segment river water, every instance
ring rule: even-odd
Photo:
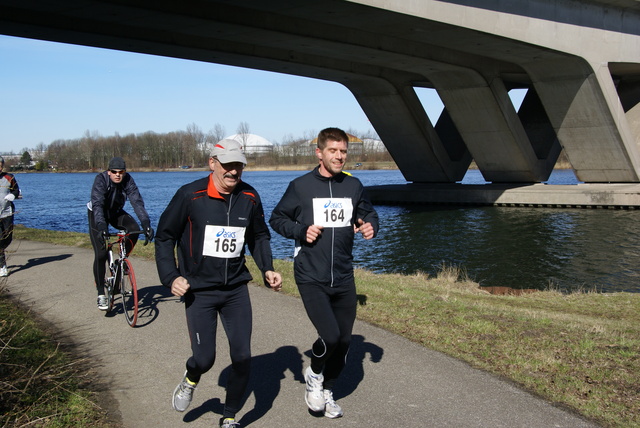
[[[502,286],[543,289],[550,284],[562,290],[579,288],[594,289],[605,292],[623,291],[640,292],[640,284],[637,270],[640,263],[640,210],[561,209],[494,207],[466,207],[376,206],[381,222],[380,234],[374,239],[366,242],[358,234],[354,252],[356,265],[377,272],[413,273],[419,271],[434,275],[443,264],[461,266],[472,279],[485,286]],[[16,177],[24,198],[16,201],[17,213],[14,222],[34,228],[87,233],[86,207],[95,173],[17,173]],[[179,186],[206,175],[203,171],[180,171],[176,172],[132,172],[142,194],[154,228],[162,212]],[[242,178],[256,188],[262,197],[267,218],[292,179],[301,175],[306,171],[246,171]],[[352,171],[366,185],[406,183],[398,170]],[[274,258],[291,259],[294,243],[272,232]],[[559,170],[552,174],[548,184],[576,184],[572,171]],[[484,183],[479,171],[470,170],[462,183]],[[134,214],[129,205],[126,210]]]

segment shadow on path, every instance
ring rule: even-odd
[[[304,382],[302,371],[303,362],[302,355],[296,346],[284,346],[279,348],[274,353],[260,355],[252,358],[252,376],[245,397],[245,401],[252,392],[255,398],[255,406],[242,416],[239,421],[242,426],[247,426],[263,417],[271,408],[281,389],[281,382],[285,377],[286,372],[290,371],[296,381]],[[230,369],[230,365],[220,374],[219,385],[225,386]]]
[[[255,400],[255,406],[246,412],[238,422],[243,426],[247,426],[258,421],[272,409],[273,405],[281,390],[282,382],[286,377],[287,370],[291,372],[295,381],[304,383],[302,353],[294,346],[282,346],[272,353],[260,355],[252,357],[252,373],[244,401],[253,393]],[[364,362],[368,354],[370,361],[375,363],[380,362],[384,353],[383,349],[377,345],[366,341],[364,336],[354,334],[352,341],[347,363],[334,392],[336,398],[346,397],[355,391],[364,378]],[[191,422],[210,412],[222,416],[224,405],[219,398],[213,398],[187,413],[183,419],[184,422]],[[225,387],[231,367],[227,366],[219,375],[218,384]],[[301,395],[299,400],[303,403],[305,398]]]
[[[24,270],[45,264],[64,260],[72,256],[72,254],[61,254],[61,255],[45,257],[33,258],[28,260],[27,263],[21,266],[19,265],[9,265],[8,267],[12,274]]]
[[[172,295],[170,289],[162,285],[155,285],[138,289],[138,320],[135,327],[143,327],[155,321],[159,315],[159,310],[158,305],[166,301],[174,300],[180,303],[180,299]]]
[[[172,295],[169,289],[161,285],[146,287],[138,290],[138,318],[134,328],[144,327],[155,321],[159,315],[159,310],[158,305],[163,302],[173,300],[181,303],[180,299]],[[115,298],[114,306],[112,310],[105,313],[105,317],[109,318],[125,314],[122,307],[122,297],[119,293]]]
[[[252,372],[243,403],[253,393],[255,397],[255,406],[246,413],[239,421],[242,427],[258,420],[270,410],[281,389],[281,382],[285,377],[285,373],[289,370],[297,381],[304,382],[302,374],[302,355],[295,346],[284,346],[269,354],[265,354],[252,357]],[[184,422],[191,422],[210,412],[221,416],[225,406],[218,397],[206,401],[200,406],[188,412],[183,419]],[[218,384],[225,387],[232,366],[227,366],[219,375]]]
[[[334,398],[337,399],[348,396],[353,393],[364,378],[365,374],[364,371],[365,359],[369,354],[369,361],[376,363],[380,362],[384,354],[384,349],[373,343],[366,341],[364,336],[360,335],[353,335],[345,368],[338,379],[334,392]]]

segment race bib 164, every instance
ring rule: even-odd
[[[351,226],[353,207],[351,198],[313,198],[313,206],[314,224],[325,227],[347,227]]]

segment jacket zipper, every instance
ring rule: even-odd
[[[233,195],[231,192],[229,195],[229,200],[227,210],[227,227],[230,227],[230,214]],[[225,258],[225,265],[224,284],[228,286],[228,270],[229,258]]]
[[[334,288],[334,257],[335,235],[335,227],[331,228],[332,233],[331,244],[331,280],[330,287]],[[332,191],[332,180],[333,179],[329,178],[329,191],[331,200],[333,198]]]

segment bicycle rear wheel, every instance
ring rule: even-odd
[[[120,269],[120,291],[122,298],[122,307],[128,324],[132,327],[134,327],[137,321],[138,311],[138,301],[137,286],[133,269],[128,259],[124,259]]]

